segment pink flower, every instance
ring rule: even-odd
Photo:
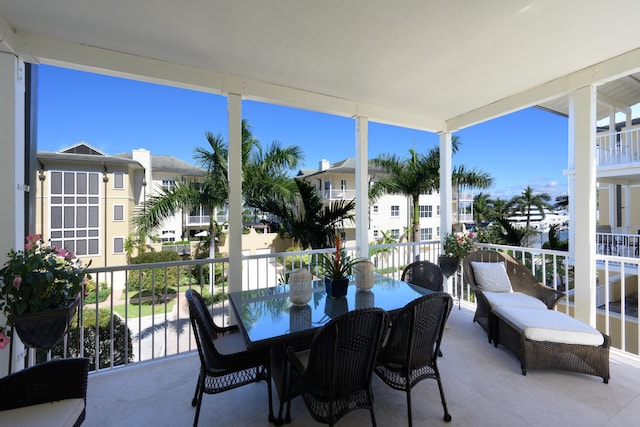
[[[0,350],[6,348],[9,343],[10,340],[9,339],[3,332],[0,332]]]
[[[13,286],[14,288],[19,289],[22,281],[22,278],[19,276],[18,276],[14,278],[13,282]]]
[[[66,252],[65,257],[65,259],[69,261],[75,258],[75,255],[71,252]]]
[[[26,249],[30,249],[36,246],[41,239],[41,235],[39,234],[33,234],[26,236],[27,243],[25,246]]]

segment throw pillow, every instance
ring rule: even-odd
[[[513,292],[510,281],[503,262],[483,262],[471,261],[473,272],[475,277],[475,281],[480,290],[491,292]]]

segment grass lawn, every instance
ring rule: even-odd
[[[136,305],[138,304],[114,305],[113,311],[117,313],[122,317],[125,318],[125,309],[127,311],[128,318],[134,318],[152,315],[153,314],[164,314],[165,312],[169,313],[172,311],[175,304],[175,300],[172,300],[165,305],[164,303],[154,305],[148,304]]]
[[[164,314],[166,309],[166,313],[171,313],[175,305],[177,299],[173,299],[166,303],[160,303],[152,306],[150,303],[145,303],[140,305],[136,304],[126,304],[114,305],[113,311],[117,313],[122,317],[125,318],[125,310],[127,310],[127,318],[134,318],[152,315],[153,314]],[[204,287],[202,294],[206,301],[209,301],[210,295],[207,289]],[[176,291],[179,293],[184,293],[190,286],[182,286]],[[120,298],[121,302],[126,302],[124,293]],[[199,287],[194,287],[194,289],[200,291]],[[128,296],[131,297],[132,293]]]

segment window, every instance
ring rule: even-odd
[[[373,238],[376,239],[379,237],[379,231],[377,230],[373,230]]]
[[[391,208],[391,216],[394,217],[399,217],[400,215],[400,206],[398,205],[392,205]]]
[[[400,230],[398,229],[392,229],[390,230],[391,236],[395,239],[399,239],[400,237]]]
[[[438,216],[440,216],[440,205],[437,205],[436,214]]]
[[[433,238],[433,229],[431,228],[421,228],[420,231],[420,239],[421,241],[425,241],[432,240]]]
[[[50,231],[51,245],[62,247],[78,256],[98,254],[100,245],[99,229],[100,219],[100,172],[73,172],[51,171],[50,176]]]
[[[117,254],[119,253],[123,253],[124,251],[124,238],[122,237],[115,237],[113,241],[113,252]]]
[[[115,189],[124,189],[124,173],[120,172],[114,172],[113,176],[114,180],[113,187]]]
[[[379,212],[379,207],[378,205],[374,205],[373,208],[373,213],[376,214]]]
[[[124,221],[124,205],[114,205],[113,218],[114,221]]]
[[[173,190],[175,187],[175,180],[173,179],[163,179],[162,182],[162,187],[166,190]]]
[[[341,190],[346,190],[347,188],[347,183],[346,179],[341,179]]]
[[[430,205],[420,205],[419,208],[419,212],[420,218],[431,218],[433,215],[432,206]]]

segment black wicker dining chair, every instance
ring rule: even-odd
[[[289,389],[296,389],[302,397],[311,415],[316,421],[332,426],[343,416],[356,409],[369,409],[373,427],[376,425],[371,384],[375,362],[383,337],[388,330],[390,318],[384,310],[377,308],[367,308],[349,312],[335,318],[320,329],[313,338],[310,349],[302,352],[296,352],[290,347],[286,350],[291,366]],[[287,419],[290,419],[290,409],[292,394],[290,392],[287,407]]]
[[[189,307],[190,318],[197,344],[201,365],[192,406],[197,407],[193,425],[197,427],[202,400],[204,393],[215,394],[263,380],[267,382],[269,411],[269,421],[273,422],[271,377],[268,349],[256,351],[248,350],[245,339],[236,327],[223,328],[215,325],[206,304],[199,293],[194,290],[187,290],[185,294]]]
[[[444,276],[439,266],[428,261],[418,261],[410,264],[405,267],[402,273],[401,280],[405,282],[431,290],[439,292],[443,291]]]
[[[393,317],[392,326],[387,343],[378,356],[375,372],[386,384],[394,389],[406,392],[408,417],[408,424],[412,427],[411,389],[421,380],[431,378],[437,381],[442,405],[444,410],[444,419],[447,423],[452,419],[448,411],[440,375],[437,364],[439,349],[445,324],[451,310],[453,302],[452,297],[446,293],[433,293],[419,298],[409,303],[398,313]]]

